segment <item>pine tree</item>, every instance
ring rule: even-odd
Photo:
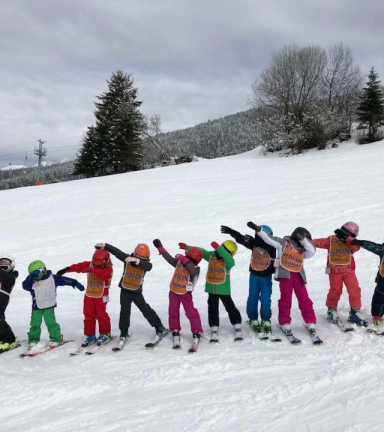
[[[95,113],[96,123],[94,127],[89,128],[83,142],[83,147],[80,151],[76,163],[76,174],[84,174],[88,176],[94,176],[139,169],[141,165],[142,155],[141,140],[140,136],[144,120],[139,108],[142,102],[137,100],[137,88],[133,88],[133,78],[121,71],[116,71],[108,82],[108,91],[97,97],[99,101],[95,103]]]
[[[378,128],[384,124],[384,98],[378,75],[372,67],[368,76],[368,80],[364,89],[357,111],[358,119],[361,128],[368,127],[368,136],[359,142],[369,143],[377,140],[381,138],[382,134],[378,133]]]

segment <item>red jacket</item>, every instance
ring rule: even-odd
[[[86,273],[90,272],[94,274],[100,279],[104,281],[108,281],[104,290],[104,295],[108,295],[108,289],[110,286],[113,274],[113,267],[110,265],[101,268],[93,267],[91,261],[86,261],[76,264],[72,264],[69,269],[69,272]]]
[[[329,258],[329,253],[332,235],[326,238],[321,238],[312,240],[313,245],[317,248],[327,249],[328,252],[327,257],[327,267],[330,268],[331,273],[351,273],[355,272],[355,261],[353,255],[356,252],[360,249],[360,246],[348,244],[352,253],[350,265],[337,265],[330,263]]]

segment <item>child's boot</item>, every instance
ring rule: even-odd
[[[272,329],[271,325],[271,321],[269,320],[263,320],[262,318],[261,322],[261,326],[264,332],[267,333],[271,333]]]
[[[356,309],[352,308],[349,314],[349,321],[355,323],[360,326],[368,326],[368,324],[366,320],[364,320],[364,318],[362,314],[360,309]]]
[[[96,339],[94,335],[84,335],[82,341],[81,347],[85,348],[86,347],[95,343],[96,341]]]
[[[253,330],[256,333],[260,333],[262,332],[262,328],[260,322],[257,320],[249,320],[248,322],[250,326]]]
[[[97,340],[97,342],[99,345],[103,345],[109,342],[111,338],[111,334],[110,333],[106,333],[104,334],[100,334]]]
[[[193,335],[192,344],[190,349],[189,352],[193,352],[197,351],[199,345],[200,339],[200,333],[193,333]]]
[[[327,316],[330,321],[334,323],[340,321],[339,314],[338,316],[337,308],[332,307],[328,307],[328,309]]]
[[[210,342],[219,342],[219,330],[218,326],[212,326],[211,329],[211,337]]]
[[[239,323],[234,325],[235,335],[234,340],[237,341],[243,340],[242,330],[241,328],[241,324]]]
[[[176,349],[180,348],[181,347],[180,342],[180,335],[179,331],[174,331],[172,332],[173,342],[173,348]]]
[[[167,333],[168,332],[167,329],[162,326],[159,326],[155,328],[156,332],[156,335],[160,338],[164,337]]]

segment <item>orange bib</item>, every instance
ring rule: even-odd
[[[264,249],[255,247],[253,250],[253,252],[251,260],[251,268],[256,271],[263,271],[267,269],[269,267],[271,260],[269,253],[265,250]]]
[[[186,289],[190,279],[190,275],[189,271],[185,268],[183,264],[179,261],[175,269],[175,271],[172,279],[170,285],[170,290],[177,294],[181,295],[186,294],[187,290],[188,289]]]
[[[144,276],[144,269],[127,264],[126,267],[125,272],[123,276],[122,284],[123,288],[134,291],[138,290],[142,284]]]
[[[225,262],[223,259],[218,259],[212,254],[209,261],[208,265],[208,269],[206,277],[206,281],[209,283],[214,284],[219,284],[224,283],[226,279],[226,275]]]
[[[330,242],[329,257],[329,262],[333,265],[349,265],[351,262],[351,252],[350,248],[348,244],[341,241],[335,236],[331,236]]]
[[[280,265],[285,269],[291,272],[299,273],[303,267],[303,258],[304,252],[296,248],[290,241],[286,241],[280,260]]]
[[[106,287],[106,283],[100,279],[95,275],[89,271],[87,281],[86,297],[96,298],[99,298],[103,296],[104,288]]]
[[[383,258],[382,258],[379,270],[381,276],[384,278],[384,255]]]

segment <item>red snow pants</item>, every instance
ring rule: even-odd
[[[281,297],[278,303],[279,313],[278,319],[280,325],[290,324],[291,320],[290,314],[292,303],[292,295],[294,290],[304,322],[308,324],[312,323],[316,325],[316,318],[312,302],[309,297],[306,287],[299,273],[290,272],[290,279],[279,279]]]
[[[191,328],[192,333],[203,333],[200,316],[198,310],[194,307],[192,294],[188,293],[181,295],[175,293],[169,290],[169,329],[172,331],[181,331],[180,320],[180,304],[184,306],[185,313],[190,322]]]
[[[354,272],[350,273],[332,273],[329,275],[330,285],[330,289],[327,296],[326,305],[328,307],[337,308],[338,304],[340,298],[342,293],[343,283],[345,284],[349,297],[349,301],[351,308],[361,309],[361,290],[359,286],[357,278]]]
[[[84,299],[84,306],[83,310],[84,316],[84,335],[90,336],[95,335],[96,331],[96,320],[98,321],[100,334],[111,333],[111,327],[110,318],[106,310],[107,303],[103,301],[103,297],[99,298],[93,298],[85,296]]]

